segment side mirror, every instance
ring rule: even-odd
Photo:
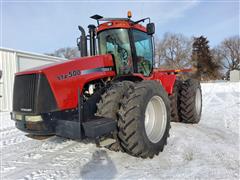
[[[146,28],[147,30],[147,34],[149,35],[153,35],[155,32],[155,24],[153,23],[148,23]]]

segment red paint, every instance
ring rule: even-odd
[[[168,74],[156,73],[155,71],[153,80],[159,80],[164,88],[167,92],[168,94],[172,94],[173,88],[175,83],[176,77],[176,75],[172,74]]]
[[[87,70],[101,67],[105,67],[114,66],[112,58],[112,55],[101,55],[99,56],[79,58],[61,63],[54,64],[46,66],[42,66],[37,68],[22,72],[16,73],[16,75],[20,75],[38,73],[44,73],[47,78],[53,92],[55,98],[57,102],[58,107],[60,110],[76,108],[78,99],[78,88],[81,92],[86,83],[93,80],[100,79],[106,77],[111,77],[115,76],[115,71],[101,72],[97,72],[84,75],[76,76],[61,80],[57,78],[59,75],[66,74],[70,71],[75,70]]]
[[[132,28],[145,32],[147,32],[145,27],[139,24],[133,24],[129,21],[123,21],[113,20],[108,22],[107,22],[99,25],[97,29],[97,33],[98,32],[109,29],[119,28],[128,29]]]
[[[153,72],[149,77],[145,77],[141,74],[134,74],[134,75],[139,77],[144,80],[155,80],[162,84],[162,85],[168,94],[172,94],[173,89],[176,78],[176,75],[174,74],[169,74],[165,72],[161,72],[153,71]]]
[[[82,91],[85,84],[93,80],[101,79],[107,77],[113,77],[117,75],[114,71],[100,72],[93,72],[88,74],[71,77],[65,79],[59,80],[58,77],[60,75],[68,74],[70,71],[77,70],[83,71],[97,68],[108,67],[113,67],[114,65],[112,55],[98,55],[100,56],[88,57],[71,60],[61,63],[56,63],[51,65],[43,66],[37,68],[22,72],[16,73],[16,75],[20,75],[38,73],[43,73],[47,78],[53,92],[55,98],[57,102],[58,108],[61,110],[72,109],[77,107],[78,99],[78,90]],[[155,80],[162,84],[162,85],[168,94],[172,93],[173,88],[176,78],[176,74],[169,74],[169,71],[164,71],[154,70],[152,74],[149,77],[145,77],[141,74],[133,74],[133,76],[137,76],[144,80]]]

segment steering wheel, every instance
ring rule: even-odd
[[[128,53],[126,49],[122,48],[121,48],[120,52],[119,52],[121,56],[123,59],[124,60],[126,60],[128,57]]]

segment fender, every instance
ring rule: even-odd
[[[176,79],[176,74],[170,74],[162,72],[153,72],[153,75],[152,80],[156,80],[160,81],[162,85],[168,94],[171,95],[173,91],[174,86]]]
[[[167,72],[165,72],[153,71],[151,75],[148,77],[146,77],[141,74],[135,74],[133,75],[139,78],[139,79],[146,80],[155,80],[162,84],[163,87],[169,95],[171,95],[173,91],[173,89],[175,82],[176,78],[176,74],[170,74]]]

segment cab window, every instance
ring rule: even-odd
[[[152,36],[149,35],[143,32],[137,30],[133,30],[133,37],[136,51],[137,59],[137,71],[145,76],[149,76],[152,70],[153,64],[153,49],[152,40]]]
[[[129,39],[128,33],[128,29],[110,29],[99,33],[98,36],[99,44],[99,48],[100,54],[113,54],[115,59],[116,65],[116,70],[118,75],[128,74],[132,72],[133,71],[132,62],[132,57]]]

